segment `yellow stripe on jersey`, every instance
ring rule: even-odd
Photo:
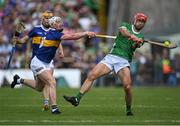
[[[35,44],[40,44],[42,40],[42,37],[33,37],[32,39],[32,43]]]
[[[61,40],[43,40],[43,46],[48,47],[49,47],[53,46],[58,47],[60,42],[59,41]],[[33,37],[32,39],[32,43],[35,44],[41,44],[42,42],[42,37]]]
[[[44,40],[43,46],[48,47],[53,46],[58,47],[59,46],[60,40]]]

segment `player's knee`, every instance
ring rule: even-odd
[[[56,83],[54,79],[48,78],[45,80],[46,85],[55,85]]]
[[[96,74],[91,72],[88,76],[88,78],[86,79],[93,81],[95,80],[97,75]]]
[[[131,90],[131,84],[125,84],[124,86],[124,90],[127,91]]]
[[[48,84],[50,88],[56,88],[56,81],[52,80],[51,81],[50,80]]]

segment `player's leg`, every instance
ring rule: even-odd
[[[49,94],[51,103],[52,111],[53,114],[59,114],[60,112],[57,106],[56,99],[56,83],[55,79],[52,74],[52,73],[47,70],[44,71],[36,76],[47,85],[49,86]]]
[[[132,85],[131,82],[132,84],[131,79],[130,71],[129,67],[124,67],[126,68],[122,68],[117,74],[121,81],[122,81],[124,90],[125,91],[125,95],[126,109],[126,110],[127,113],[125,114],[129,115],[133,115],[132,111],[131,110],[132,99],[131,86]]]
[[[38,81],[37,80],[27,79],[21,78],[17,75],[16,74],[13,78],[13,82],[11,84],[11,88],[14,88],[16,86],[14,85],[23,84],[27,86],[40,92],[43,90],[44,86],[43,84],[38,84]]]
[[[83,84],[80,89],[80,92],[84,94],[85,93],[89,91],[93,83],[93,81],[102,76],[107,74],[111,72],[111,69],[106,66],[105,64],[101,63],[100,63],[96,65],[89,74]]]
[[[79,92],[76,97],[72,97],[64,96],[65,99],[69,102],[75,106],[77,106],[79,103],[82,97],[85,93],[89,91],[93,83],[93,81],[102,76],[109,73],[110,71],[111,73],[111,69],[104,64],[102,63],[100,63],[96,65],[89,74],[88,76],[81,87]]]
[[[43,83],[40,79],[37,78],[39,84],[43,84],[44,86],[43,91],[42,89],[43,101],[43,107],[42,111],[46,111],[49,110],[49,86],[45,84],[44,85],[44,81]]]
[[[43,91],[43,111],[45,111],[49,110],[49,100],[50,90],[48,85],[45,85]]]
[[[46,86],[45,87],[43,92],[44,98],[46,98],[50,97],[50,99],[52,107],[53,114],[58,114],[60,113],[57,107],[56,102],[56,82],[54,77],[53,76],[53,67],[54,69],[53,61],[50,62],[52,63],[47,64],[41,61],[35,56],[32,60],[31,63],[31,68],[33,72],[41,82],[42,83]],[[55,109],[57,111],[54,111]]]
[[[45,111],[49,110],[49,100],[50,90],[48,85],[44,84],[45,85],[43,89],[43,99],[44,97],[43,102],[43,109],[41,110]],[[52,73],[50,74],[53,74],[53,69],[48,70]],[[42,83],[44,82],[42,82],[39,78],[39,82]],[[37,79],[38,79],[38,78],[37,77]]]
[[[13,81],[11,85],[11,88],[14,88],[16,84],[20,84],[20,83],[32,88],[38,90],[38,91],[42,91],[41,85],[38,85],[38,81],[37,83],[38,80],[26,79],[22,78],[21,78],[17,75],[16,74],[13,78]],[[39,74],[45,67],[45,66],[41,61],[36,58],[38,57],[34,57],[31,61],[31,62],[30,66],[33,73],[35,77],[35,79],[36,79],[37,74]]]

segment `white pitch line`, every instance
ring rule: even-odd
[[[180,106],[161,106],[163,105],[160,106],[156,105],[158,106],[152,105],[134,105],[134,107],[141,108],[161,108],[168,109],[166,108],[176,109],[180,109]]]
[[[93,120],[58,120],[60,121],[56,120],[58,121],[52,120],[41,120],[37,121],[31,120],[0,120],[0,123],[5,123],[6,121],[6,123],[10,122],[13,123],[11,122],[17,123],[15,122],[21,123],[25,122],[26,123],[36,123],[40,122],[49,123],[63,123],[61,122],[66,123],[94,123],[99,121]],[[131,120],[131,122],[138,123],[180,123],[180,120]],[[104,120],[103,123],[117,123],[117,122],[121,123],[127,121],[125,120],[111,120],[113,121],[109,120]]]
[[[0,120],[0,123],[4,123],[7,122],[5,123],[10,122],[19,122],[24,123],[22,122],[31,123],[36,123],[34,122],[38,123],[37,122],[52,123],[61,123],[59,122],[63,123],[61,122],[68,123],[85,123],[83,122],[87,123],[98,122],[94,120],[66,120],[68,121],[64,120],[55,121],[53,120],[41,120],[37,121],[31,120]]]
[[[41,105],[31,105],[23,104],[25,105],[20,104],[22,105],[18,105],[12,104],[14,105],[6,105],[7,108],[8,106],[11,107],[39,107]],[[106,105],[102,106],[104,105],[79,105],[82,107],[104,107]],[[73,107],[73,106],[69,104],[70,105],[62,105],[64,107],[69,107],[67,108],[72,107]],[[61,107],[61,105],[59,106]]]
[[[132,107],[139,108],[161,108],[165,109],[169,108],[174,109],[180,109],[180,106],[170,106],[172,107],[166,106],[161,106],[163,105],[159,106],[151,105],[146,105],[138,104],[140,105],[135,105]],[[32,105],[24,104],[18,105],[12,104],[14,105],[9,104],[11,105],[6,105],[7,108],[8,106],[11,107],[39,107],[42,105]],[[99,108],[108,107],[109,105],[98,105],[100,104],[94,105],[88,105],[82,104],[78,107],[86,107],[91,108],[92,106],[92,108],[96,107]],[[60,105],[60,107],[63,106],[61,107],[68,108],[73,107],[73,106],[69,104],[70,105],[66,104],[68,105]],[[121,107],[122,107],[121,105],[117,104],[118,105],[111,105],[113,107],[118,107],[116,108]],[[124,105],[123,105],[124,108],[126,106]]]

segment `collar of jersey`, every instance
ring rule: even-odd
[[[133,33],[138,34],[141,32],[136,32],[134,29],[134,25],[132,25],[132,29]]]
[[[44,26],[42,24],[40,25],[43,30],[45,31],[49,31],[50,29],[49,27],[48,29],[44,28]]]
[[[50,28],[51,30],[56,31],[56,29],[54,28]]]

